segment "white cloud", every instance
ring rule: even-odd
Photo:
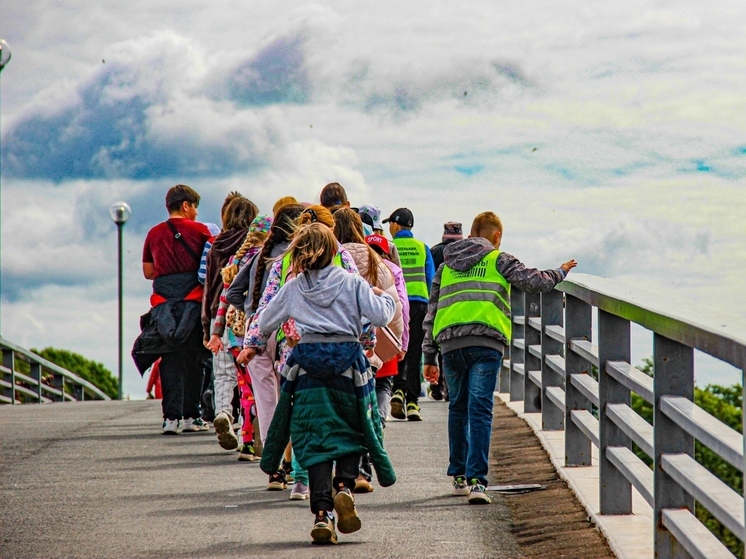
[[[441,7],[383,1],[370,11],[338,2],[207,5],[197,2],[129,3],[127,12],[75,0],[35,0],[4,7],[15,55],[3,74],[3,334],[29,345],[63,345],[113,364],[114,251],[114,230],[106,211],[117,198],[132,202],[134,218],[126,225],[128,328],[134,329],[147,301],[149,283],[141,278],[139,254],[147,228],[164,218],[163,194],[175,181],[193,185],[203,196],[199,219],[217,222],[217,211],[227,191],[239,189],[266,212],[281,194],[314,201],[323,184],[336,179],[347,187],[352,203],[376,203],[387,213],[402,205],[414,209],[417,234],[433,245],[440,237],[442,223],[455,218],[467,226],[478,211],[494,209],[506,223],[505,248],[535,267],[550,267],[576,256],[581,270],[610,275],[746,316],[741,294],[746,258],[746,233],[742,216],[746,170],[743,35],[744,11],[731,6],[664,0],[599,6],[571,0],[540,6],[515,3],[495,8],[488,3]],[[93,316],[95,328],[78,328],[78,318]]]

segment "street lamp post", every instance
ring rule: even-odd
[[[131,208],[126,202],[117,202],[110,207],[109,211],[111,218],[117,226],[118,238],[118,378],[119,382],[118,397],[122,401],[123,393],[123,245],[122,241],[123,227],[131,215]]]
[[[4,39],[0,39],[0,73],[3,69],[11,59],[11,52],[10,48],[8,44]],[[1,213],[1,180],[2,174],[1,163],[0,161],[0,215]],[[2,273],[1,270],[1,260],[0,263],[0,302],[1,300],[1,291],[2,293],[1,284]],[[0,255],[1,253],[1,239],[0,241]],[[0,127],[0,139],[1,137],[1,125]],[[1,231],[1,225],[0,228]]]

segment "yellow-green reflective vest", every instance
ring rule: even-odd
[[[286,252],[282,259],[281,268],[279,287],[281,287],[286,283],[291,267],[291,256],[289,252]],[[333,264],[342,268],[342,261],[341,254],[338,252],[334,255]],[[278,343],[286,337],[282,327],[277,330],[276,340]]]
[[[399,255],[408,297],[421,297],[425,299],[429,299],[429,293],[426,281],[426,251],[425,244],[416,239],[407,237],[400,237],[392,239],[397,248]]]
[[[436,339],[438,334],[446,328],[464,324],[480,323],[496,329],[509,341],[512,333],[510,306],[510,283],[495,269],[500,250],[493,250],[478,263],[467,271],[457,271],[445,265],[442,272],[437,310],[434,323],[433,335]]]

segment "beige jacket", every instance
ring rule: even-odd
[[[396,308],[394,317],[388,326],[397,338],[401,340],[403,330],[404,326],[402,316],[402,305],[397,292],[392,273],[383,261],[379,261],[378,266],[378,282],[376,286],[384,291],[392,297],[396,304]],[[359,243],[346,243],[342,245],[353,258],[361,276],[366,277],[371,264],[369,251],[367,245]],[[369,360],[376,369],[382,366],[381,360],[374,354]]]

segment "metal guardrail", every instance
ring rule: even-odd
[[[628,285],[601,277],[573,273],[552,292],[541,295],[512,290],[513,336],[510,359],[505,361],[499,378],[499,392],[509,393],[511,401],[524,401],[524,413],[542,412],[542,430],[565,430],[565,466],[591,466],[591,443],[598,448],[600,513],[606,515],[632,514],[632,489],[633,485],[654,510],[654,553],[656,558],[734,558],[730,551],[694,516],[695,498],[742,541],[746,540],[744,498],[694,460],[695,439],[740,470],[745,472],[743,436],[694,404],[694,349],[701,351],[743,370],[746,366],[746,320],[716,314],[634,290]],[[653,331],[654,377],[650,377],[631,364],[631,322]],[[630,407],[632,391],[654,406],[654,425],[650,425]],[[652,470],[632,452],[633,441],[654,461]],[[598,310],[596,342],[592,340],[593,306]],[[594,365],[599,373],[593,377]]]
[[[110,400],[110,397],[94,385],[69,371],[35,354],[0,337],[0,351],[2,355],[2,365],[0,365],[0,404],[43,403],[92,400]],[[18,360],[27,363],[29,367],[29,375],[18,371]]]

